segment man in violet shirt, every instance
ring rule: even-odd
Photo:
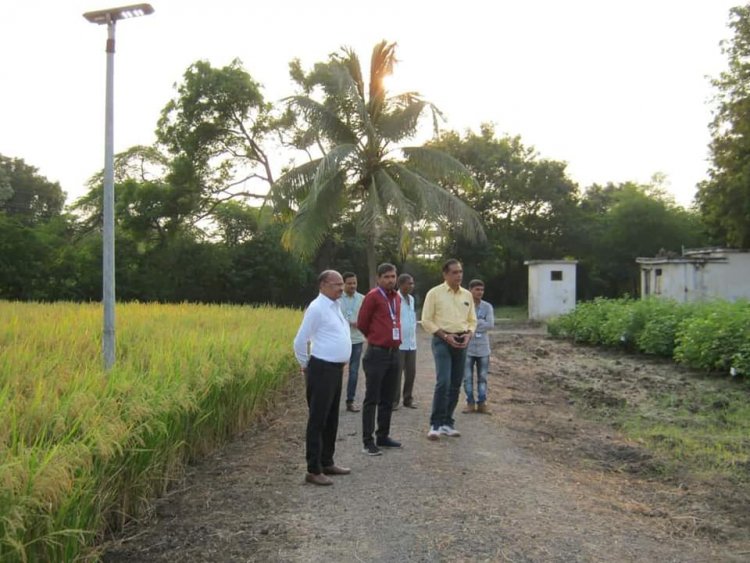
[[[393,264],[385,263],[377,267],[377,286],[368,292],[361,306],[356,326],[366,337],[368,344],[363,360],[366,383],[366,388],[362,411],[362,424],[364,448],[363,453],[373,456],[381,455],[380,448],[401,448],[401,443],[390,438],[390,427],[393,401],[395,396],[398,379],[399,357],[399,347],[401,343],[400,310],[400,299],[395,289],[397,275],[396,268]],[[377,411],[377,439],[372,439]]]
[[[464,380],[464,387],[467,403],[462,413],[469,413],[475,412],[483,414],[491,414],[487,406],[487,385],[491,351],[488,331],[494,327],[494,313],[493,306],[488,302],[482,299],[485,287],[483,281],[479,279],[472,279],[469,284],[469,290],[472,294],[477,320],[476,332],[471,340],[467,349]],[[474,365],[476,366],[477,394],[475,403],[473,380]]]

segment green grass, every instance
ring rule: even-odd
[[[638,442],[659,456],[659,470],[664,475],[675,476],[687,472],[701,479],[720,477],[741,483],[750,483],[750,385],[746,380],[732,381],[704,375],[695,375],[674,391],[657,391],[636,403],[631,399],[627,403],[604,405],[587,403],[585,389],[573,393],[579,397],[579,409],[583,415],[612,425],[630,439]]]
[[[687,467],[693,473],[700,477],[719,475],[741,482],[750,482],[750,386],[744,383],[733,384],[714,380],[703,380],[697,385],[688,387],[683,391],[658,395],[637,406],[635,410],[625,409],[620,411],[618,423],[622,431],[631,438],[641,441],[650,449],[660,453],[672,462],[672,470],[677,471]]]
[[[528,320],[528,311],[526,306],[504,306],[502,307],[495,307],[494,312],[496,323],[500,323],[504,321],[510,321],[515,322]]]

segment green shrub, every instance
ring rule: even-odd
[[[674,354],[675,360],[692,367],[709,371],[728,371],[732,368],[747,370],[747,350],[750,345],[750,303],[744,301],[733,303],[722,301],[715,301],[700,307],[696,314],[686,319],[679,327],[676,338],[677,344]]]
[[[637,348],[644,353],[672,358],[674,352],[676,335],[678,328],[683,321],[695,313],[697,309],[696,305],[680,304],[672,300],[654,299],[649,299],[642,302],[648,304],[646,321],[636,340]]]
[[[578,342],[624,348],[645,353],[669,357],[690,367],[712,371],[730,371],[734,375],[750,375],[750,303],[746,301],[733,303],[722,301],[693,304],[680,304],[674,301],[657,299],[635,300],[626,297],[621,299],[598,298],[593,301],[580,303],[575,310],[548,323],[548,331],[553,337],[568,338]]]
[[[624,347],[630,350],[635,350],[637,340],[647,321],[651,305],[650,301],[639,301],[626,298],[617,300],[612,300],[605,320],[601,329],[602,344],[612,347]]]
[[[578,342],[583,342],[593,344],[601,344],[603,341],[602,329],[608,317],[610,311],[615,305],[612,303],[616,300],[609,300],[602,298],[596,298],[594,301],[582,304],[574,311],[573,339]]]
[[[547,322],[547,328],[548,332],[552,337],[559,338],[573,338],[575,326],[575,311],[555,317]]]

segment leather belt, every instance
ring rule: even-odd
[[[389,353],[392,353],[399,350],[399,347],[386,347],[375,345],[369,345],[369,347],[374,349],[377,350],[385,351]]]
[[[315,356],[311,356],[310,359],[311,361],[315,361],[339,367],[343,367],[345,364],[345,362],[332,362],[324,360]]]

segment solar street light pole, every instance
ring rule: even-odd
[[[119,20],[148,15],[155,11],[150,4],[137,4],[84,13],[83,15],[89,22],[101,25],[107,25],[108,35],[106,45],[106,90],[105,113],[105,158],[103,192],[103,304],[104,312],[103,353],[104,367],[107,372],[114,366],[115,358],[115,295],[114,216],[114,162],[113,147],[114,101],[113,96],[114,76],[115,24]]]

